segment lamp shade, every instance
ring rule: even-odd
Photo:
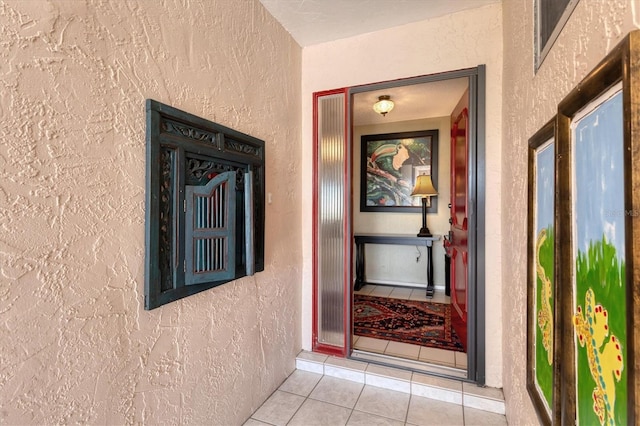
[[[373,105],[373,110],[378,113],[384,116],[394,108],[394,102],[390,100],[390,95],[383,95],[379,97],[379,101]]]
[[[416,183],[411,196],[419,196],[424,197],[433,196],[437,195],[437,190],[434,188],[431,177],[430,175],[419,175],[417,178]]]

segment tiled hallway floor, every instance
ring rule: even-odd
[[[401,358],[466,370],[467,366],[467,353],[457,352],[405,343],[396,342],[368,337],[353,336],[353,348],[362,351],[387,355],[392,357]],[[410,288],[384,285],[375,285],[367,284],[358,291],[354,291],[354,294],[359,294],[373,296],[406,300],[427,301],[435,303],[451,304],[450,297],[445,295],[443,290],[437,290],[432,298],[427,298],[425,289],[414,289]]]
[[[353,336],[353,359],[336,358],[320,354],[302,351],[296,359],[296,369],[247,421],[244,425],[319,425],[323,426],[348,425],[507,425],[501,389],[483,388],[456,378],[466,378],[467,356],[462,353],[364,337]],[[381,285],[366,285],[357,293],[374,296],[413,300],[425,300],[441,303],[451,303],[449,297],[438,290],[432,299],[426,298],[425,290]],[[446,375],[450,378],[433,376],[424,372]]]
[[[507,425],[505,416],[452,403],[440,401],[419,396],[302,370],[295,370],[289,377],[246,422],[245,425],[321,425],[326,426],[343,425]]]

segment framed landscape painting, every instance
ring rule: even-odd
[[[361,140],[361,175],[360,198],[360,212],[421,212],[421,198],[411,196],[417,176],[421,174],[427,174],[431,176],[434,187],[437,189],[438,177],[437,178],[438,130],[426,130],[422,131],[367,135],[362,135]],[[437,212],[437,196],[430,197],[431,204],[427,212]]]
[[[554,398],[559,390],[559,377],[557,373],[557,364],[554,360],[555,354],[554,338],[556,323],[554,311],[555,307],[556,289],[554,284],[555,228],[554,224],[555,212],[555,117],[529,139],[528,200],[528,245],[527,338],[527,387],[541,422],[548,425],[552,423],[552,418],[558,414]]]
[[[640,385],[635,356],[638,352],[639,338],[639,311],[640,252],[633,241],[640,241],[640,113],[637,94],[640,82],[640,34],[633,32],[622,41],[558,106],[558,163],[559,177],[558,214],[563,220],[558,222],[556,259],[564,266],[558,269],[558,284],[561,288],[562,336],[563,415],[563,421],[583,425],[637,424],[640,403],[636,391]]]

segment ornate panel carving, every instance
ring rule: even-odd
[[[145,309],[152,309],[167,303],[264,269],[264,193],[265,189],[264,156],[264,141],[148,99],[147,104],[146,246],[145,267]],[[227,172],[235,172],[235,195],[232,199],[237,206],[231,218],[236,225],[232,237],[235,247],[230,276],[195,280],[195,284],[186,285],[185,277],[192,262],[185,262],[187,247],[188,222],[186,218],[195,213],[188,208],[185,196],[187,186],[202,186],[218,175]],[[253,197],[245,197],[245,175],[248,171],[253,173]],[[249,229],[245,225],[246,209],[252,209],[254,216]],[[247,258],[253,263],[247,265]]]

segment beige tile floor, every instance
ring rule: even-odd
[[[342,425],[471,425],[507,425],[505,416],[464,406],[373,386],[302,370],[295,370],[287,379],[243,425],[321,425],[325,426]]]
[[[467,357],[466,353],[426,347],[405,343],[384,340],[361,336],[353,336],[353,348],[357,350],[428,363],[467,370]],[[425,290],[400,287],[377,285],[365,285],[358,291],[353,292],[359,294],[408,300],[419,300],[450,304],[450,297],[445,295],[442,290],[436,290],[433,299],[427,298]]]

